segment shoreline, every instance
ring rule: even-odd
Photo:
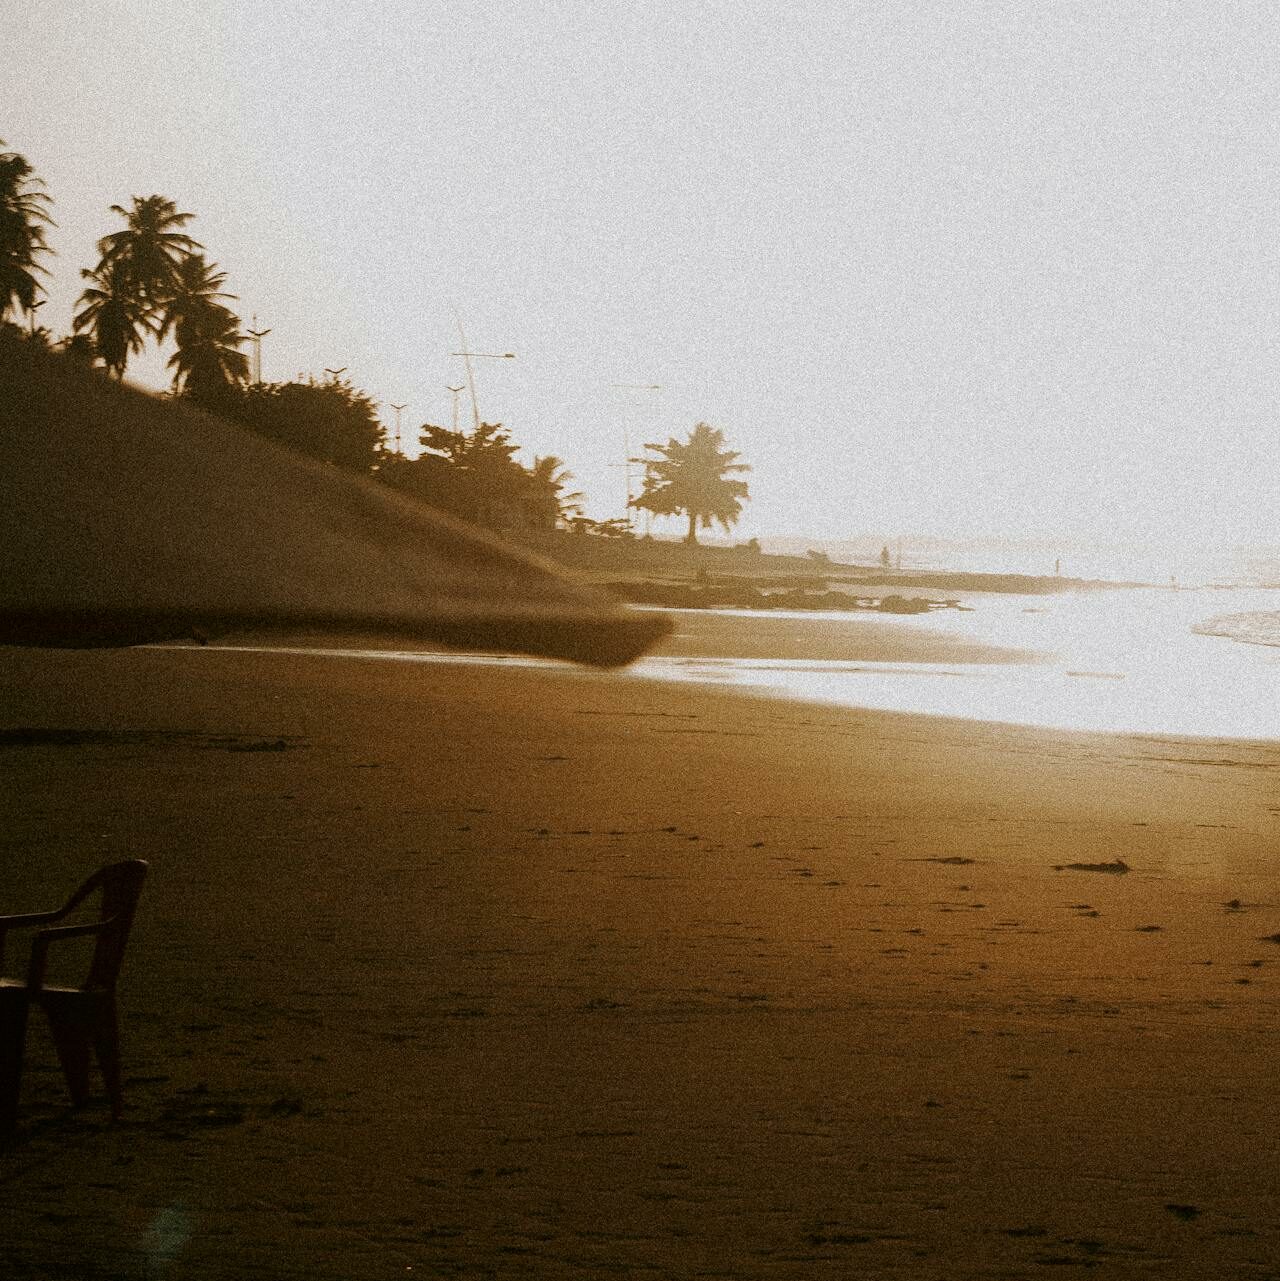
[[[629,675],[695,688],[735,688],[758,696],[823,705],[1107,734],[1151,734],[1207,740],[1276,741],[1280,731],[1274,708],[1279,673],[1267,648],[1239,645],[1191,624],[1204,618],[1204,603],[1189,595],[1062,600],[1053,607],[1026,608],[1018,597],[991,598],[968,613],[948,611],[909,620],[840,613],[667,610],[673,630],[627,671]],[[295,639],[339,657],[369,653],[413,663],[522,665],[526,660],[419,650],[411,640],[398,644],[383,638],[314,636]],[[215,645],[279,648],[282,638],[245,635]]]
[[[700,657],[861,662],[950,663],[963,664],[1028,664],[1046,662],[1049,656],[1042,651],[985,642],[973,637],[951,635],[934,625],[937,615],[917,616],[918,621],[907,623],[859,612],[834,619],[804,614],[713,612],[693,609],[667,611],[676,623],[671,633],[652,647],[647,657],[692,658]]]

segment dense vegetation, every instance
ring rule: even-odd
[[[230,304],[238,299],[224,288],[227,276],[188,230],[195,216],[157,193],[109,209],[122,223],[97,241],[98,263],[79,272],[84,283],[69,335],[57,343],[67,359],[122,381],[130,361],[151,343],[171,343],[172,395],[335,466],[371,476],[470,522],[505,531],[566,529],[631,538],[630,520],[591,521],[583,515],[581,494],[570,489],[571,475],[557,456],[536,457],[530,467],[517,461],[518,446],[501,424],[479,423],[469,432],[422,424],[417,457],[410,458],[390,444],[373,399],[339,376],[273,384],[253,380],[245,346],[252,338]],[[688,543],[715,521],[727,531],[737,521],[749,492],[737,475],[750,469],[724,443],[723,432],[699,422],[686,439],[646,445],[644,488],[631,506],[688,519]],[[55,345],[51,333],[36,323],[49,249],[44,232],[53,224],[49,196],[25,156],[0,150],[0,322],[18,335],[17,317],[27,317],[26,341]]]

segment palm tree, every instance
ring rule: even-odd
[[[167,365],[175,370],[173,388],[204,404],[216,404],[232,387],[244,385],[249,379],[249,356],[239,349],[249,338],[239,330],[240,320],[227,309],[215,304],[208,307],[199,318],[178,329],[177,348]]]
[[[0,151],[0,322],[14,310],[33,312],[37,294],[45,292],[36,277],[46,271],[37,261],[37,255],[51,253],[44,237],[44,227],[55,225],[48,211],[50,200],[26,158],[16,153]]]
[[[82,270],[81,277],[90,283],[79,299],[82,308],[73,318],[73,329],[77,334],[87,330],[92,338],[97,355],[118,379],[122,379],[130,355],[142,350],[148,326],[148,311],[126,279],[120,266],[101,264],[96,271]]]
[[[220,299],[235,300],[235,296],[221,290],[227,277],[214,264],[206,262],[203,254],[191,253],[179,260],[175,268],[171,293],[167,297],[157,332],[157,340],[162,341],[173,331],[179,346],[183,346],[185,334],[198,332],[210,314],[219,312],[231,315],[230,311],[221,304]]]
[[[527,472],[528,495],[526,499],[526,508],[530,524],[538,528],[553,529],[562,521],[581,514],[583,494],[579,492],[565,492],[567,484],[574,478],[558,456],[535,456],[533,465]]]
[[[724,449],[724,433],[704,423],[697,423],[685,443],[670,437],[665,445],[647,444],[643,447],[660,455],[657,459],[642,459],[646,469],[643,492],[631,504],[636,507],[648,509],[658,515],[688,514],[687,543],[697,544],[697,527],[709,528],[714,520],[727,531],[741,514],[742,504],[749,496],[747,482],[731,478],[730,474],[750,471],[750,466],[736,462],[738,452]]]
[[[181,230],[195,215],[178,211],[174,202],[160,195],[146,197],[134,197],[131,210],[114,204],[110,211],[126,218],[126,227],[101,239],[98,243],[102,266],[117,268],[122,272],[121,281],[130,287],[152,317],[168,303],[177,285],[181,260],[204,247]]]

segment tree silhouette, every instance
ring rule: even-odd
[[[87,371],[93,368],[97,355],[96,347],[91,336],[85,333],[79,333],[62,339],[60,345],[67,360],[76,368]]]
[[[90,328],[100,357],[117,378],[122,378],[130,355],[142,350],[148,330],[159,333],[167,324],[166,309],[181,287],[186,260],[203,246],[180,230],[194,215],[180,212],[172,201],[158,195],[134,197],[131,210],[115,204],[110,209],[126,219],[126,227],[98,240],[100,260],[96,269],[80,273],[91,285],[80,298],[83,307],[72,323],[77,331]]]
[[[493,529],[553,529],[580,511],[581,493],[565,491],[571,476],[557,456],[536,457],[532,467],[526,468],[514,458],[519,448],[501,424],[483,423],[471,433],[423,423],[418,439],[423,451],[413,460],[394,454],[383,459],[378,478],[454,516]]]
[[[85,330],[92,339],[97,355],[118,379],[122,379],[129,356],[142,350],[148,326],[148,312],[119,266],[101,265],[96,271],[82,270],[81,277],[90,283],[78,300],[82,307],[73,318],[73,329],[78,334]]]
[[[565,492],[568,483],[574,478],[558,456],[535,456],[533,465],[527,472],[527,496],[525,502],[527,523],[536,528],[554,529],[562,522],[567,522],[582,514],[582,492]]]
[[[118,268],[121,283],[129,286],[151,315],[157,314],[168,302],[177,287],[179,267],[183,259],[204,247],[181,230],[195,215],[179,211],[173,201],[159,195],[133,198],[132,209],[113,204],[109,209],[127,220],[125,228],[102,238],[98,243],[102,266]]]
[[[240,319],[224,307],[215,306],[178,328],[178,348],[168,361],[168,367],[174,369],[174,389],[183,393],[210,409],[222,409],[231,389],[245,384],[249,378],[248,355],[239,349],[249,338],[239,330]]]
[[[156,336],[162,342],[172,331],[180,347],[203,328],[211,315],[232,313],[219,300],[235,300],[236,296],[222,291],[227,276],[215,264],[207,262],[203,254],[191,252],[176,263],[169,293],[164,302]]]
[[[240,319],[219,300],[235,298],[221,289],[227,277],[199,253],[191,253],[177,261],[170,292],[164,303],[156,333],[160,341],[173,332],[177,349],[167,364],[174,372],[174,387],[209,408],[222,408],[229,390],[249,381],[248,356],[239,349],[249,338],[240,331]]]
[[[505,529],[524,522],[529,473],[513,458],[519,447],[500,424],[482,423],[471,433],[425,424],[420,429],[421,454],[401,476],[404,487],[432,505],[464,519],[490,528]]]
[[[382,456],[383,432],[374,401],[345,380],[331,379],[319,384],[314,379],[304,383],[254,384],[219,407],[222,413],[254,431],[332,465],[366,474],[373,472]]]
[[[660,455],[658,459],[642,458],[646,471],[643,492],[631,502],[634,507],[647,509],[658,515],[687,514],[688,521],[687,543],[697,544],[697,527],[709,528],[714,520],[727,531],[740,517],[743,501],[749,498],[747,483],[730,476],[751,470],[748,465],[736,462],[738,452],[724,449],[724,433],[704,423],[697,423],[684,443],[670,437],[665,445],[646,443],[644,448]]]
[[[33,312],[37,294],[45,292],[36,275],[48,273],[37,261],[38,255],[51,253],[44,237],[44,228],[55,225],[48,211],[50,199],[26,158],[16,153],[0,151],[0,320],[7,319],[11,311]]]

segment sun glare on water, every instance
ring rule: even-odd
[[[1046,659],[1040,664],[958,664],[710,659],[649,659],[636,670],[657,678],[714,682],[828,704],[1086,731],[1270,739],[1280,736],[1280,649],[1195,633],[1191,627],[1220,612],[1276,607],[1276,593],[1118,591],[1023,601],[1007,598],[984,602],[971,613],[934,613],[918,626],[994,645],[1039,651]]]

